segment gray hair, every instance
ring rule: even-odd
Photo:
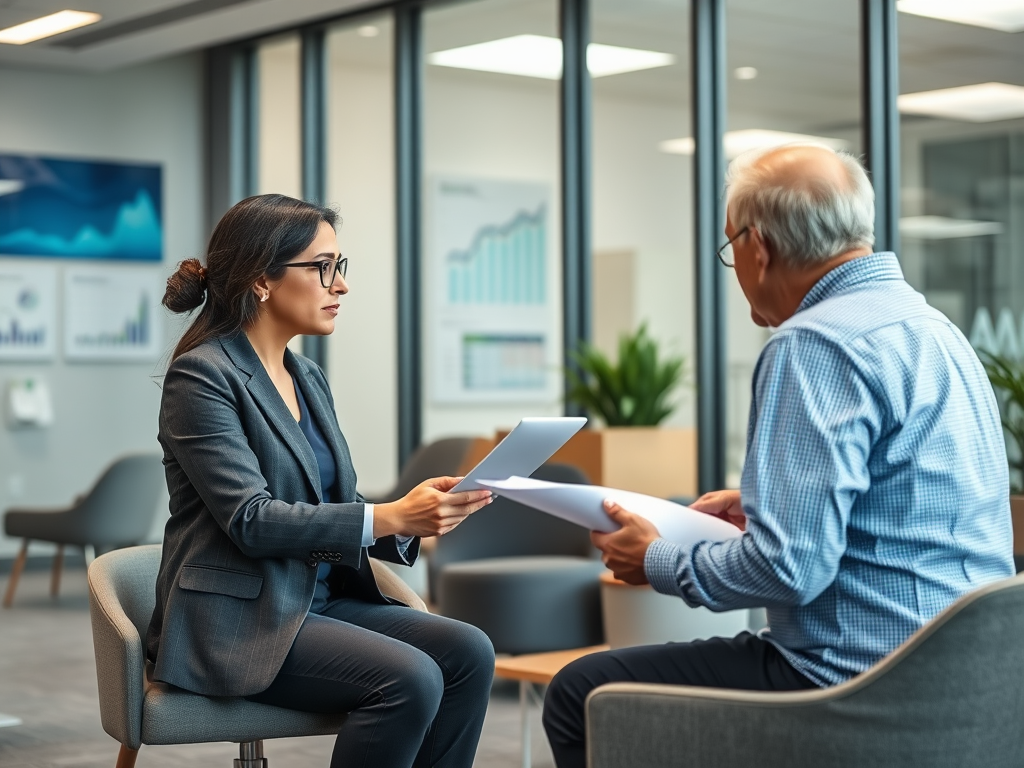
[[[795,182],[758,161],[781,147],[748,151],[731,161],[726,178],[726,203],[734,227],[755,226],[783,262],[795,268],[812,267],[850,250],[873,247],[874,241],[874,192],[864,168],[853,154],[817,145],[811,145],[835,153],[845,170],[847,184],[838,184],[826,177],[806,177]]]

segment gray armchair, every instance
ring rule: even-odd
[[[960,599],[872,669],[843,684],[827,689],[789,693],[762,693],[679,686],[612,684],[595,689],[586,702],[589,768],[663,768],[694,765],[703,768],[737,768],[754,765],[760,768],[961,768],[968,766],[1015,768],[1024,765],[1024,645],[1024,575],[991,585]]]
[[[385,492],[367,499],[374,503],[382,503],[394,501],[403,497],[419,484],[428,479],[441,476],[455,476],[462,465],[474,441],[472,437],[453,437],[440,439],[418,447],[404,464],[394,487]]]
[[[65,546],[75,546],[94,551],[144,542],[154,521],[158,501],[166,488],[161,454],[153,453],[124,456],[117,460],[106,469],[92,488],[69,507],[60,509],[10,509],[4,515],[4,530],[7,536],[23,538],[22,546],[13,566],[3,603],[4,607],[11,607],[20,575],[26,562],[30,542],[34,540],[58,544],[51,577],[51,595],[58,595]]]
[[[155,585],[161,554],[159,544],[116,550],[95,559],[88,571],[90,609],[97,673],[101,722],[105,731],[122,744],[116,768],[132,768],[142,744],[159,745],[228,741],[240,743],[240,756],[234,768],[266,768],[262,739],[335,734],[346,716],[305,713],[252,702],[241,698],[209,698],[151,680],[144,650],[144,638],[155,606]],[[427,610],[421,600],[391,571],[381,563],[370,560],[381,591],[419,610]]]

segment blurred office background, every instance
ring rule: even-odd
[[[946,4],[876,2],[849,0],[687,2],[683,0],[485,0],[382,6],[351,2],[176,3],[94,0],[100,23],[23,46],[0,45],[0,152],[161,164],[163,171],[164,258],[153,270],[166,276],[181,259],[200,255],[218,213],[245,194],[274,191],[300,196],[313,191],[342,212],[341,246],[350,260],[351,294],[344,299],[337,332],[322,345],[306,345],[327,369],[364,490],[389,488],[415,445],[448,435],[490,435],[525,416],[563,413],[562,399],[451,402],[435,396],[436,368],[444,365],[431,316],[433,266],[427,259],[431,179],[457,177],[540,183],[550,189],[548,277],[553,317],[548,362],[563,363],[568,340],[586,336],[611,353],[619,335],[645,322],[664,349],[685,355],[695,375],[679,390],[669,426],[698,427],[703,490],[715,481],[736,486],[742,462],[752,369],[767,333],[750,322],[745,301],[730,273],[702,287],[696,268],[714,254],[694,247],[698,229],[715,226],[695,189],[695,151],[712,159],[708,142],[694,141],[694,40],[721,36],[707,110],[719,110],[725,160],[747,147],[806,137],[877,158],[895,147],[899,158],[881,163],[900,192],[882,199],[895,229],[881,245],[897,249],[909,280],[978,344],[1016,355],[1023,351],[1022,183],[1024,54],[1019,7],[986,15],[987,3],[942,14]],[[59,350],[50,362],[0,361],[3,383],[34,376],[50,388],[54,418],[47,428],[0,430],[0,506],[65,504],[119,454],[154,449],[160,375],[167,357],[139,363],[67,362]],[[591,62],[590,96],[567,113],[580,122],[562,125],[571,94],[561,81],[558,39],[562,33],[642,55],[638,62]],[[438,55],[511,38],[555,43],[555,68],[539,72],[537,49],[511,49],[495,63],[444,64]],[[0,27],[59,9],[57,2],[12,2],[0,6]],[[893,114],[879,114],[865,86],[868,67],[898,81],[899,92],[874,101]],[[182,321],[162,315],[164,352],[171,350]],[[565,296],[584,307],[564,334]],[[586,253],[564,254],[565,221]],[[580,159],[572,179],[562,180],[568,153]],[[16,542],[0,539],[0,558],[11,558]],[[891,13],[896,30],[872,30]],[[400,205],[409,182],[421,188]],[[4,261],[39,262],[4,252]],[[573,211],[561,210],[570,185]],[[570,286],[563,279],[563,263],[571,263]],[[693,29],[704,11],[712,22]],[[412,102],[395,98],[413,87]]]

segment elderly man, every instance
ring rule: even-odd
[[[651,523],[612,504],[605,505],[622,529],[592,537],[617,577],[716,611],[767,607],[769,628],[760,634],[624,649],[588,656],[565,668],[553,681],[545,702],[544,722],[559,768],[585,765],[584,699],[594,687],[615,681],[679,684],[766,691],[793,690],[838,684],[869,668],[962,594],[1013,573],[1006,456],[996,401],[981,364],[961,332],[906,283],[893,253],[873,253],[874,193],[863,169],[852,156],[813,146],[789,146],[738,158],[731,166],[727,186],[727,245],[718,254],[735,272],[757,325],[776,329],[755,367],[742,490],[707,493],[693,507],[746,526],[741,538],[682,548],[660,538]]]

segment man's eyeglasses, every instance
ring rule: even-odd
[[[749,231],[749,227],[745,226],[739,230],[736,234],[717,250],[716,254],[718,258],[725,267],[730,268],[734,268],[734,258],[732,246],[733,242]]]
[[[347,258],[340,258],[336,260],[327,260],[307,262],[295,262],[282,265],[285,267],[314,267],[319,269],[320,281],[324,288],[330,288],[333,284],[339,274],[345,280],[347,272]]]

